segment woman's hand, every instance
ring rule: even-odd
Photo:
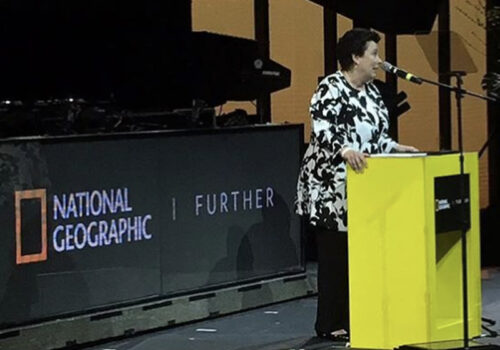
[[[404,145],[400,145],[398,144],[395,148],[396,151],[399,152],[417,152],[420,151],[416,148],[412,146]]]
[[[366,160],[365,158],[369,156],[368,154],[359,152],[351,149],[348,149],[348,150],[344,152],[342,156],[344,160],[348,163],[355,172],[359,173],[363,171],[367,166]]]

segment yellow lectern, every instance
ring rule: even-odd
[[[436,233],[436,212],[446,208],[446,202],[435,199],[435,178],[451,177],[460,173],[459,154],[446,155],[406,157],[380,157],[368,158],[368,168],[360,175],[349,169],[347,175],[350,312],[351,348],[366,348],[390,349],[403,345],[461,339],[463,332],[462,273],[460,230]],[[469,333],[471,337],[478,336],[481,331],[481,311],[478,182],[478,159],[476,153],[465,153],[465,173],[469,175],[470,193],[470,228],[467,232]]]

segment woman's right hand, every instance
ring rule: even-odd
[[[348,163],[355,172],[360,173],[367,167],[366,157],[369,156],[368,154],[359,152],[351,149],[347,149],[342,156],[344,160]]]

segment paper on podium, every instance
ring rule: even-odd
[[[374,154],[370,154],[369,157],[374,158],[398,158],[417,157],[423,157],[427,156],[427,153],[419,152],[412,153],[410,152],[408,153],[388,153]]]

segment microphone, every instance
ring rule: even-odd
[[[401,78],[405,79],[411,82],[418,84],[422,84],[422,79],[395,66],[386,61],[381,64],[381,68],[385,71],[396,75]]]

